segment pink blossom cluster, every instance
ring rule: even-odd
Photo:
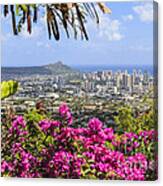
[[[25,131],[26,123],[23,117],[21,116],[20,116],[16,117],[16,118],[12,123],[11,128],[10,126],[9,132],[12,134],[13,133],[19,136],[22,136],[27,134],[27,131]]]
[[[126,132],[120,136],[120,139],[116,139],[115,137],[113,141],[112,139],[112,144],[116,147],[118,147],[115,149],[121,149],[121,151],[126,153],[129,154],[134,152],[137,148],[141,148],[141,146],[142,144],[147,147],[152,142],[158,141],[157,140],[157,133],[154,129],[147,131],[141,131],[137,134],[130,132]]]
[[[2,175],[6,176],[21,177],[40,177],[63,178],[85,178],[108,179],[135,180],[145,180],[147,173],[149,170],[149,161],[147,155],[142,152],[141,145],[143,144],[147,146],[154,141],[157,140],[155,130],[147,131],[142,131],[138,134],[132,133],[125,133],[118,136],[112,128],[105,128],[102,122],[96,118],[89,120],[87,128],[74,128],[69,126],[72,124],[72,116],[69,108],[65,103],[58,109],[63,121],[43,120],[38,123],[38,126],[42,132],[46,137],[42,141],[41,147],[36,145],[35,150],[31,150],[30,145],[28,142],[28,131],[24,136],[25,140],[21,141],[14,141],[11,150],[11,155],[7,159],[8,155],[2,158],[1,169]],[[22,117],[17,117],[12,123],[9,131],[10,135],[21,135],[22,132],[27,130],[26,127],[27,125]],[[48,137],[53,140],[46,141]]]
[[[40,177],[41,175],[36,169],[39,164],[39,162],[38,158],[33,156],[30,152],[28,152],[22,147],[21,143],[16,143],[12,145],[12,150],[11,148],[12,155],[12,159],[8,162],[4,160],[1,164],[1,171],[2,173],[6,171],[9,175],[9,176],[16,177],[31,178],[36,177]]]
[[[59,114],[67,120],[67,123],[71,125],[73,121],[73,116],[72,118],[71,112],[69,108],[66,103],[62,103],[64,104],[60,105],[59,110]]]
[[[43,120],[41,121],[40,121],[38,125],[40,126],[41,130],[47,134],[48,133],[52,135],[53,137],[55,134],[54,128],[55,130],[55,128],[60,126],[60,122],[58,121]]]
[[[68,178],[80,178],[81,174],[81,166],[85,159],[77,157],[77,156],[74,152],[74,154],[65,150],[58,150],[60,151],[55,152],[51,159],[47,162],[47,167],[45,171],[47,177],[59,178],[57,177]]]

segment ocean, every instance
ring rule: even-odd
[[[113,70],[111,71],[115,72],[119,70],[123,71],[127,70],[130,75],[132,73],[134,69],[137,70],[142,70],[142,72],[148,71],[147,72],[152,75],[153,75],[154,68],[153,65],[135,66],[137,65],[130,66],[132,65],[118,65],[120,66],[114,65],[99,65],[95,66],[94,64],[94,66],[84,65],[75,65],[71,66],[72,68],[80,71],[81,72],[89,72],[100,71]]]

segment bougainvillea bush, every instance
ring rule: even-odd
[[[157,143],[157,134],[155,130],[141,131],[139,133],[125,132],[121,134],[116,133],[112,128],[104,128],[104,124],[97,118],[93,118],[89,120],[86,128],[76,128],[72,127],[73,117],[68,106],[64,102],[59,109],[59,116],[56,121],[55,119],[46,119],[45,117],[37,118],[36,121],[28,120],[23,116],[14,116],[9,123],[2,123],[3,137],[5,134],[5,142],[2,143],[2,153],[1,170],[2,176],[14,177],[37,178],[35,177],[58,178],[85,179],[101,179],[134,180],[153,180],[157,179],[157,157],[155,148]]]

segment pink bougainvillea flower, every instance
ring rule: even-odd
[[[59,113],[62,115],[60,116],[65,116],[67,112],[71,111],[69,109],[69,108],[66,103],[62,103],[64,104],[61,104],[59,108]]]
[[[51,126],[51,122],[47,120],[43,120],[39,122],[39,125],[43,131],[47,131]]]
[[[102,122],[98,119],[96,118],[94,118],[90,120],[88,124],[88,128],[92,131],[100,131],[101,130],[103,126]]]
[[[66,119],[69,125],[71,125],[73,121],[73,118],[69,108],[66,103],[64,103],[60,105],[59,109],[59,113],[62,117]]]
[[[12,167],[10,163],[6,163],[8,162],[4,160],[1,162],[1,171],[2,173],[6,171],[7,170],[8,171],[12,171]]]

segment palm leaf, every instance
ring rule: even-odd
[[[87,20],[89,20],[88,17],[95,20],[98,25],[100,21],[99,14],[97,8],[99,7],[102,12],[105,13],[111,13],[111,10],[107,7],[106,7],[104,3],[58,3],[56,4],[38,5],[34,4],[24,5],[25,4],[10,5],[10,11],[8,9],[9,5],[4,5],[4,16],[6,17],[9,13],[9,11],[11,13],[12,21],[12,27],[14,35],[17,35],[19,31],[20,33],[21,31],[22,26],[27,20],[27,31],[28,31],[30,35],[32,31],[32,21],[37,24],[39,7],[41,6],[44,10],[45,14],[47,17],[46,21],[47,23],[47,27],[49,38],[50,40],[52,36],[56,39],[54,40],[59,40],[60,38],[61,27],[65,32],[68,39],[70,36],[70,32],[74,32],[74,38],[77,39],[80,33],[81,35],[81,39],[85,39],[87,40],[89,39],[86,27]]]

